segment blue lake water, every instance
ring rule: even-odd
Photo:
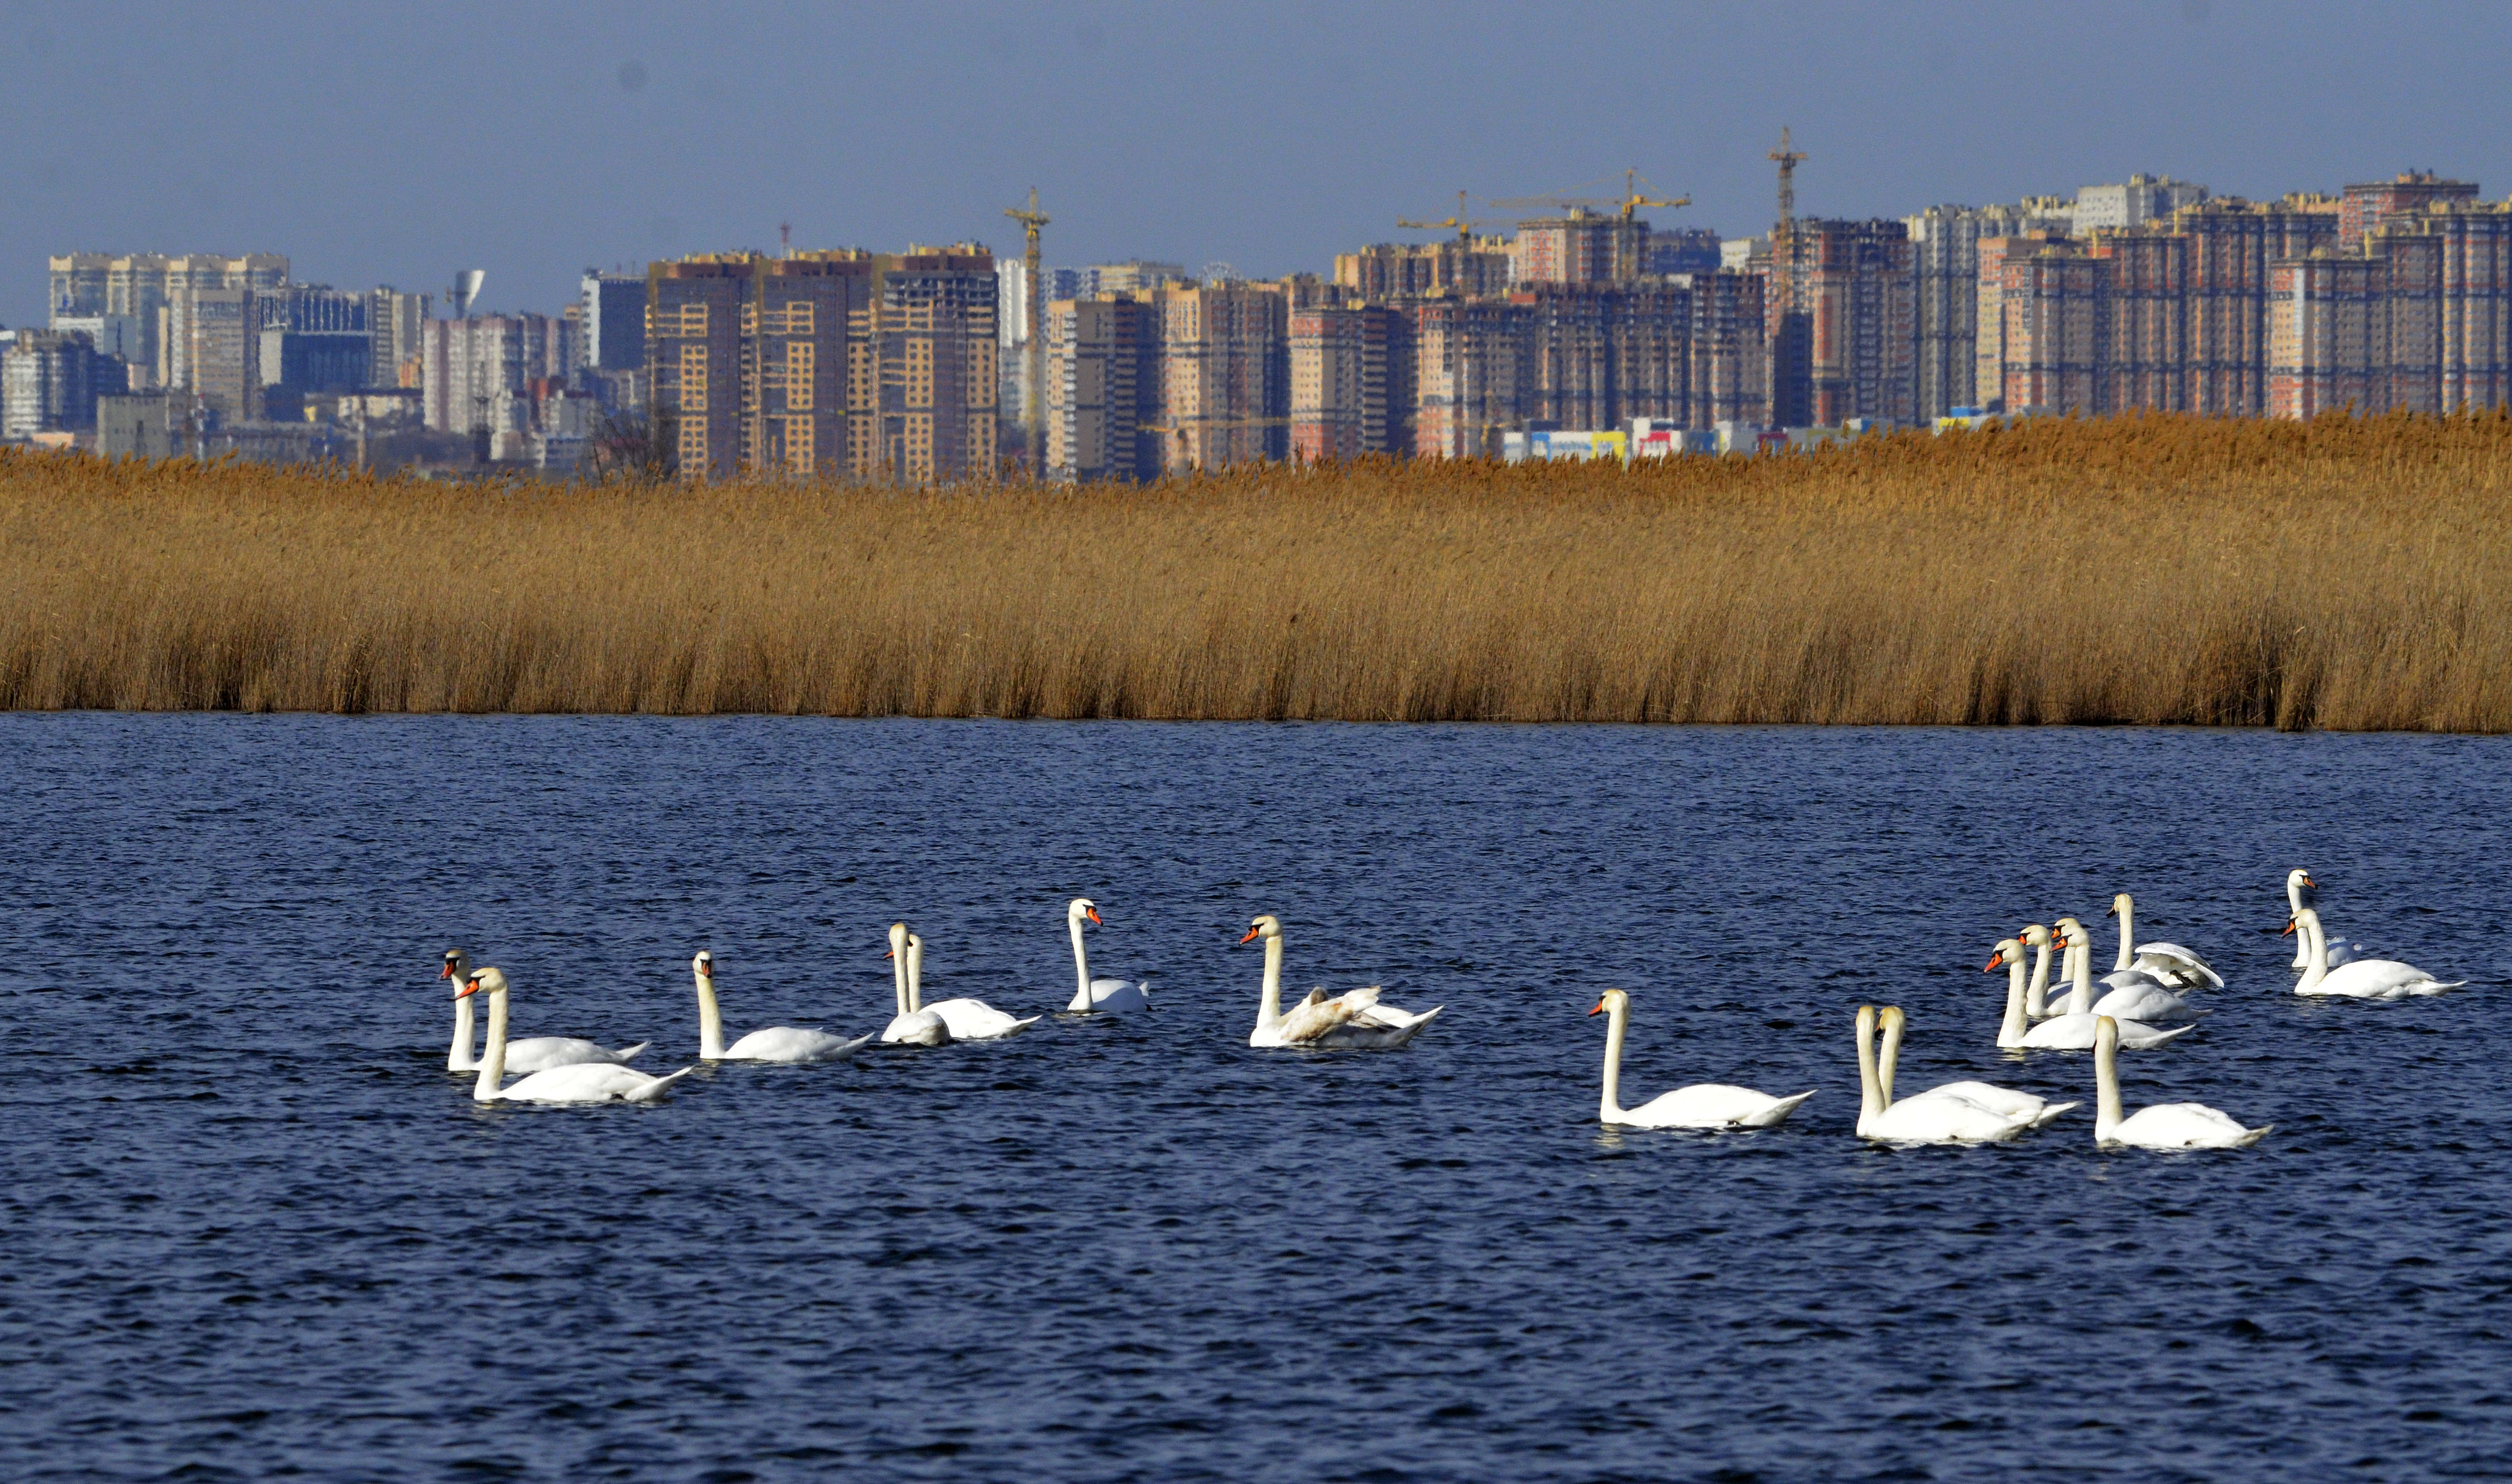
[[[23,715],[0,717],[0,982],[16,1008],[0,1067],[0,1478],[1480,1480],[2431,1477],[2499,1473],[2512,1460],[2512,1118],[2503,879],[2512,740],[2129,730],[1967,731]],[[926,991],[1053,1013],[1073,990],[1062,903],[1095,898],[1094,969],[1158,972],[1149,1015],[1045,1020],[1009,1042],[867,1053],[828,1068],[705,1068],[655,1108],[480,1108],[443,1067],[451,1020],[437,959],[455,944],[513,975],[516,1030],[654,1040],[648,1071],[694,1057],[693,951],[715,952],[730,1034],[776,1023],[871,1032],[890,1013],[884,929],[903,918],[927,939]],[[2115,889],[2138,893],[2141,933],[2201,948],[2229,979],[2196,1034],[2122,1060],[2128,1105],[2194,1098],[2277,1131],[2254,1151],[2186,1157],[2095,1150],[2088,1056],[1993,1050],[2005,983],[1979,966],[2025,919],[2100,915]],[[1851,1014],[1861,1001],[1905,1006],[1904,1089],[1968,1075],[2088,1102],[2049,1129],[1997,1149],[1894,1151],[1858,1142]],[[1284,918],[1289,989],[1386,981],[1391,1001],[1447,1013],[1404,1052],[1313,1055],[1248,1049],[1261,958],[1236,941],[1257,912]],[[1706,1079],[1820,1093],[1784,1129],[1743,1136],[1606,1131],[1594,1120],[1603,1021],[1583,1014],[1613,985],[1634,995],[1625,1101]],[[2473,985],[2437,999],[2368,1005],[2294,997],[2282,879],[2313,868],[2333,929]]]

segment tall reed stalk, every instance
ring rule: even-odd
[[[440,486],[243,466],[145,465],[48,454],[0,453],[0,707],[79,708],[1884,723],[2141,722],[2497,731],[2512,727],[2512,543],[2505,520],[2512,419],[2394,417],[2282,423],[2149,416],[1951,435],[1903,434],[1802,456],[1516,466],[1391,461],[1246,468],[1144,487],[974,487],[915,491],[830,485]]]

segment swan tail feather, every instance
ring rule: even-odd
[[[659,1101],[672,1086],[697,1069],[694,1064],[675,1073],[658,1077],[630,1091],[622,1100],[631,1103],[647,1103]]]
[[[633,1059],[650,1046],[651,1041],[636,1043],[613,1053],[615,1060],[623,1064]]]
[[[2274,1130],[2275,1125],[2266,1125],[2256,1129],[2246,1130],[2243,1136],[2235,1142],[2234,1148],[2247,1148],[2255,1145]]]
[[[1741,1126],[1762,1128],[1778,1126],[1783,1123],[1794,1110],[1816,1094],[1814,1089],[1800,1094],[1777,1100],[1771,1107],[1740,1120]]]
[[[2030,1126],[2034,1128],[2042,1127],[2056,1120],[2060,1115],[2080,1106],[2080,1102],[2072,1101],[2046,1106],[2031,1121]]]

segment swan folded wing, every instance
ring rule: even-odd
[[[1356,991],[1329,998],[1321,988],[1316,988],[1282,1017],[1278,1031],[1280,1042],[1286,1045],[1306,1044],[1344,1026],[1375,999],[1376,990]],[[1367,998],[1354,1002],[1354,996],[1366,995]]]
[[[850,1040],[819,1030],[786,1027],[765,1028],[743,1036],[725,1052],[724,1060],[800,1063],[827,1060],[847,1055],[870,1039],[870,1035]]]
[[[595,1064],[622,1065],[644,1051],[651,1043],[642,1042],[614,1051],[589,1039],[556,1036],[535,1036],[508,1042],[506,1067],[511,1074],[522,1075],[566,1066]]]
[[[497,1096],[506,1101],[556,1103],[644,1102],[653,1100],[691,1069],[687,1069],[661,1078],[609,1063],[579,1064],[548,1069],[526,1077],[500,1090]]]
[[[1770,1126],[1783,1120],[1793,1109],[1814,1094],[1810,1092],[1782,1100],[1749,1088],[1727,1084],[1700,1084],[1669,1091],[1624,1114],[1624,1121],[1637,1126],[1704,1128]]]
[[[2465,981],[2444,983],[2419,968],[2397,960],[2361,959],[2331,969],[2314,989],[2297,991],[2309,995],[2375,998],[2390,998],[2438,994],[2462,985]]]
[[[2194,1103],[2151,1105],[2119,1123],[2111,1133],[2113,1142],[2156,1149],[2239,1147],[2254,1143],[2271,1129],[2251,1130],[2218,1110]]]
[[[2057,1016],[2032,1028],[2021,1040],[2022,1047],[2036,1049],[2091,1050],[2094,1046],[2098,1033],[2096,1017],[2091,1013]],[[2196,1028],[2187,1025],[2165,1030],[2133,1020],[2118,1020],[2120,1046],[2124,1049],[2147,1049],[2164,1043]]]
[[[2222,988],[2223,980],[2196,953],[2177,944],[2159,941],[2136,946],[2132,968],[2175,971],[2185,976],[2193,975],[2202,978],[2214,987]]]

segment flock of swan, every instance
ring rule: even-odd
[[[2136,943],[2133,897],[2121,892],[2109,911],[2121,923],[2114,969],[2098,980],[2091,975],[2092,936],[2073,916],[2029,925],[1997,944],[1983,970],[2008,969],[2007,1004],[1996,1043],[2002,1049],[2091,1049],[2095,1054],[2098,1146],[2170,1150],[2248,1148],[2273,1129],[2254,1128],[2200,1103],[2160,1104],[2123,1115],[2116,1052],[2159,1047],[2194,1028],[2154,1024],[2203,1015],[2186,996],[2224,981],[2195,951],[2171,942]],[[1860,1006],[1856,1019],[1862,1100],[1856,1131],[1860,1137],[1889,1143],[1960,1144],[2006,1141],[2048,1124],[2076,1106],[1973,1080],[1948,1082],[1897,1101],[1893,1086],[1906,1017],[1900,1007]],[[1619,1071],[1629,1013],[1629,995],[1611,989],[1590,1014],[1609,1014],[1599,1118],[1608,1125],[1659,1128],[1732,1129],[1775,1127],[1814,1093],[1780,1098],[1740,1086],[1706,1084],[1682,1088],[1627,1111],[1619,1104]],[[2328,939],[2317,909],[2318,882],[2298,868],[2289,874],[2287,933],[2297,935],[2296,993],[2306,996],[2390,999],[2432,995],[2459,987],[2404,962],[2362,956]],[[2062,945],[2066,996],[2054,1003],[2048,999],[2053,944]]]
[[[2198,1103],[2162,1104],[2122,1115],[2116,1052],[2155,1048],[2188,1033],[2201,1010],[2187,997],[2224,983],[2197,952],[2173,942],[2135,942],[2135,900],[2121,892],[2109,910],[2120,921],[2115,967],[2098,980],[2091,972],[2093,936],[2076,917],[2030,924],[1997,944],[1983,971],[2008,970],[2005,1011],[1995,1044],[2006,1050],[2089,1050],[2095,1053],[2098,1145],[2168,1150],[2248,1147],[2268,1133]],[[512,986],[502,969],[474,966],[458,947],[446,953],[440,978],[457,982],[450,1072],[475,1072],[474,1100],[563,1104],[656,1102],[699,1064],[658,1076],[628,1066],[650,1042],[616,1048],[564,1035],[508,1039]],[[766,1027],[726,1045],[711,951],[692,958],[702,1062],[819,1063],[848,1056],[871,1042],[926,1048],[1017,1035],[1042,1017],[1016,1017],[969,996],[925,1003],[921,994],[923,940],[901,921],[889,929],[895,1014],[881,1032],[848,1038],[816,1029]],[[2013,1140],[2078,1107],[1969,1079],[1897,1099],[1893,1087],[1907,1017],[1899,1006],[1859,1006],[1856,1017],[1862,1096],[1857,1135],[1889,1144],[1968,1144]],[[1276,917],[1257,916],[1239,943],[1262,940],[1265,959],[1253,1048],[1389,1049],[1404,1045],[1441,1014],[1441,1006],[1415,1014],[1383,1002],[1379,986],[1331,995],[1317,988],[1286,1013],[1281,1006],[1282,929]],[[1780,1097],[1726,1083],[1685,1086],[1626,1110],[1618,1099],[1631,996],[1614,988],[1589,1013],[1609,1015],[1598,1118],[1608,1126],[1736,1130],[1777,1127],[1815,1092]],[[2383,1000],[2437,994],[2461,985],[2327,937],[2317,908],[2318,883],[2302,869],[2289,873],[2287,933],[2296,935],[2296,995]],[[1150,1007],[1150,983],[1091,975],[1083,925],[1104,923],[1090,898],[1073,898],[1066,910],[1078,984],[1067,1014],[1118,1013]],[[474,1059],[474,996],[489,1002],[484,1050]],[[2052,949],[2060,949],[2063,996],[2050,999]]]

